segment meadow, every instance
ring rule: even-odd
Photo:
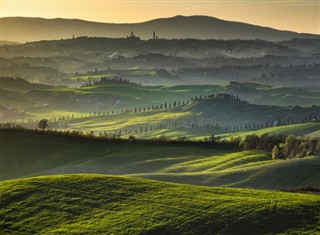
[[[43,133],[13,132],[2,131],[1,149],[5,157],[2,162],[2,179],[8,179],[41,175],[90,173],[122,175],[188,184],[212,186],[237,187],[247,187],[265,189],[290,189],[308,187],[320,187],[320,157],[310,156],[302,159],[282,160],[272,160],[270,153],[256,150],[244,151],[236,149],[230,149],[217,145],[194,145],[187,143],[174,144],[164,143],[131,142],[123,140],[117,141],[101,141],[63,136],[54,136]],[[14,147],[21,146],[21,148]]]
[[[114,112],[127,109],[141,108],[154,105],[155,106],[165,103],[179,102],[190,100],[193,97],[205,96],[220,93],[231,93],[239,96],[241,100],[254,104],[267,105],[293,106],[298,105],[302,106],[319,105],[320,101],[320,97],[319,92],[313,92],[300,89],[269,86],[250,83],[222,85],[189,85],[161,86],[140,86],[112,85],[94,86],[78,88],[48,87],[45,89],[40,89],[38,84],[28,83],[22,80],[13,82],[9,80],[3,82],[0,92],[3,98],[0,104],[8,108],[23,109],[23,115],[17,116],[8,115],[7,120],[21,119],[25,120],[32,119],[59,117],[73,114],[77,116],[88,114],[91,112]],[[15,86],[11,86],[14,82]]]
[[[137,138],[142,139],[163,138],[172,139],[179,139],[184,138],[196,140],[202,140],[209,137],[213,134],[221,139],[229,140],[232,137],[239,137],[243,138],[248,135],[255,134],[260,135],[264,134],[275,135],[292,135],[301,136],[320,137],[320,122],[311,122],[270,127],[257,130],[239,131],[225,131],[210,130],[203,128],[195,128],[181,127],[177,128],[173,126],[169,128],[165,127],[157,130],[150,130],[150,127],[146,133],[144,127],[148,127],[152,126],[156,127],[163,123],[172,123],[179,122],[180,119],[189,118],[194,118],[197,120],[196,116],[190,112],[151,111],[142,113],[123,115],[117,115],[94,117],[80,118],[64,121],[68,124],[68,128],[73,130],[94,131],[96,135],[98,135],[105,132],[110,133],[122,131],[122,138],[128,138],[129,135],[133,135]],[[124,130],[131,130],[138,130],[137,133],[128,134],[124,133]],[[139,130],[143,126],[143,132]]]
[[[0,229],[0,234],[162,234],[318,234],[320,227],[320,199],[318,195],[287,193],[275,191],[244,189],[233,189],[214,187],[203,187],[180,184],[167,183],[136,178],[91,174],[89,175],[62,175],[10,180],[0,182],[1,200],[0,214],[1,218]]]

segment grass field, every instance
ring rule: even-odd
[[[142,178],[147,178],[165,181],[211,186],[248,187],[266,189],[284,189],[310,186],[320,187],[320,157],[310,157],[302,159],[288,160],[271,160],[270,154],[258,151],[249,151],[241,152],[233,150],[225,150],[214,147],[208,147],[181,145],[165,145],[141,143],[117,142],[113,143],[89,141],[67,137],[48,136],[31,133],[15,133],[1,132],[1,147],[3,156],[2,161],[2,179],[8,179],[34,175],[92,173],[134,176]]]
[[[264,134],[277,135],[281,135],[279,134],[286,135],[293,135],[300,136],[302,135],[316,137],[320,137],[317,133],[319,132],[320,128],[320,122],[307,122],[309,123],[295,124],[266,128],[261,130],[253,131],[238,132],[229,134],[221,135],[219,135],[223,138],[233,136],[241,137],[245,137],[247,135],[253,134],[260,135]]]
[[[1,218],[0,229],[0,234],[247,234],[317,234],[320,230],[320,197],[315,195],[288,193],[247,189],[236,189],[203,187],[159,182],[135,178],[95,175],[60,175],[54,176],[11,180],[0,182],[1,197],[0,206],[0,214]]]
[[[39,91],[35,90],[28,92],[21,97],[19,95],[19,99],[27,101],[31,103],[39,103],[39,107],[28,108],[26,111],[26,115],[30,118],[37,119],[42,118],[59,117],[63,116],[67,113],[72,113],[76,115],[83,114],[87,114],[90,112],[108,112],[128,109],[141,108],[153,105],[156,106],[164,103],[165,102],[171,102],[181,100],[181,102],[191,98],[192,97],[202,95],[207,95],[218,92],[219,90],[218,86],[172,86],[121,86],[112,85],[108,86],[97,86],[78,88],[62,88],[45,91]],[[19,106],[19,102],[14,105]]]
[[[121,129],[135,128],[139,129],[140,125],[157,125],[163,122],[170,121],[174,121],[180,118],[187,117],[193,115],[189,112],[185,112],[177,113],[166,111],[149,111],[147,112],[139,113],[135,114],[117,115],[106,116],[81,118],[75,119],[68,121],[70,128],[79,130],[96,131],[118,131]]]
[[[49,170],[54,171],[71,171],[70,167],[75,167],[77,171],[97,172],[115,174],[138,173],[156,171],[175,163],[183,161],[211,155],[231,152],[208,148],[189,146],[174,146],[148,145],[132,143],[102,143],[66,137],[49,136],[32,133],[24,133],[0,132],[1,141],[0,142],[3,157],[2,161],[3,167],[2,176],[4,179],[16,177],[20,177],[35,173],[42,174]],[[135,164],[144,161],[150,161],[143,167],[135,167]]]
[[[301,135],[313,137],[318,138],[320,137],[320,122],[311,122],[307,123],[279,126],[266,128],[260,130],[248,131],[233,132],[222,134],[216,134],[217,137],[228,140],[232,137],[239,137],[243,138],[248,135],[254,134],[259,135],[265,134],[274,135],[292,135],[301,136]],[[159,130],[145,133],[141,133],[134,135],[138,138],[157,138],[165,136],[165,137],[170,139],[174,139],[182,137],[186,137],[190,139],[201,140],[208,137],[212,134],[214,134],[214,132],[206,130],[200,129],[191,129],[183,128],[185,129],[179,128],[181,129],[167,129]]]
[[[172,123],[180,119],[194,117],[196,121],[196,118],[191,112],[181,112],[155,111],[124,115],[118,115],[94,117],[77,118],[72,120],[68,120],[69,128],[72,129],[90,131],[117,131],[127,129],[138,129],[139,131],[140,126],[144,126],[157,125],[164,122],[170,122]],[[167,138],[174,139],[182,137],[186,137],[190,139],[196,139],[200,140],[208,137],[213,134],[222,138],[223,139],[229,139],[231,136],[236,137],[244,137],[247,135],[255,134],[260,135],[264,134],[277,135],[281,134],[286,135],[302,135],[314,137],[320,137],[320,122],[309,122],[307,123],[286,125],[266,128],[260,130],[246,131],[239,131],[221,134],[215,134],[215,131],[192,128],[171,128],[151,131],[134,134],[136,138],[144,139],[153,138],[159,138],[164,136]],[[122,137],[127,138],[127,134]]]
[[[241,84],[239,85],[229,85],[225,86],[211,85],[187,85],[165,86],[123,86],[119,85],[83,87],[84,88],[60,88],[45,90],[39,90],[35,87],[30,90],[23,93],[19,92],[10,95],[10,99],[5,99],[1,105],[13,105],[26,111],[26,118],[31,118],[36,119],[46,117],[61,116],[65,113],[87,113],[97,111],[106,112],[123,110],[127,108],[134,108],[145,107],[153,105],[158,105],[165,102],[181,101],[186,101],[192,97],[209,95],[217,93],[232,93],[239,96],[241,100],[256,104],[279,105],[296,105],[307,106],[320,104],[319,92],[312,92],[290,88],[264,86],[256,84]]]

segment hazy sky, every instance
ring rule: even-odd
[[[79,1],[71,0],[36,0],[32,1],[22,0],[1,0],[1,16],[23,16],[53,18],[59,17],[64,18],[76,18],[102,22],[123,23],[140,22],[156,18],[167,17],[178,15],[208,15],[227,20],[244,22],[281,29],[320,34],[320,0],[309,0],[301,1],[285,0],[281,1],[245,0],[222,1],[208,0],[199,1],[191,0],[159,0],[155,1],[147,0],[121,0],[115,1],[105,0]]]

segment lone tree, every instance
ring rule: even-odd
[[[46,119],[41,119],[38,123],[37,125],[39,129],[41,129],[43,132],[49,125],[48,124],[48,120]]]

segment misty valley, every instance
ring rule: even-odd
[[[198,16],[188,17],[178,16],[134,24],[109,24],[67,19],[20,18],[16,17],[0,18],[5,32],[1,42],[0,104],[1,190],[0,215],[0,234],[313,234],[319,234],[320,227],[320,35],[304,34]],[[24,29],[32,24],[39,32]]]

